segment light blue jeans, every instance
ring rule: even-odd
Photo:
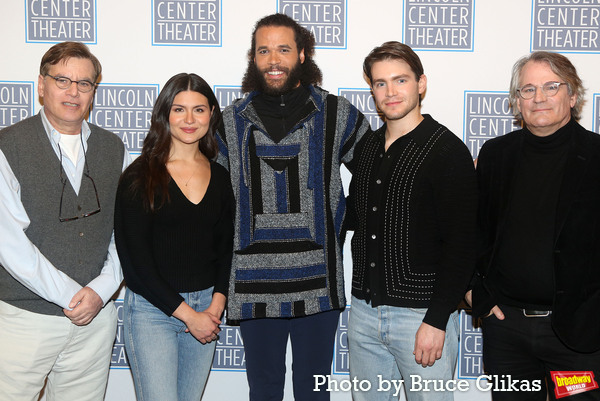
[[[434,379],[446,381],[453,379],[457,359],[458,345],[458,312],[451,313],[446,329],[445,342],[441,359],[435,361],[433,366],[424,368],[416,362],[413,353],[416,333],[426,313],[426,309],[380,306],[374,308],[362,300],[352,297],[349,321],[348,336],[350,379],[364,380],[362,389],[366,389],[367,380],[370,385],[370,391],[363,391],[358,386],[352,391],[353,401],[398,400],[401,392],[406,391],[407,401],[454,400],[454,394],[450,391],[435,391],[432,384],[428,386],[431,391],[423,391],[426,387],[418,380]],[[399,392],[394,383],[399,384],[400,379],[405,380]]]
[[[124,303],[124,324],[125,346],[131,369],[138,401],[200,401],[210,370],[216,345],[216,341],[203,345],[190,334],[185,332],[186,326],[182,321],[166,315],[140,295],[127,288]],[[181,294],[187,304],[197,311],[205,310],[209,306],[212,299],[213,287],[202,291]]]

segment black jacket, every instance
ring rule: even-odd
[[[566,165],[558,199],[554,239],[554,292],[552,322],[555,332],[564,344],[578,352],[590,352],[600,349],[600,136],[585,129],[575,122],[570,121],[573,131],[570,141]],[[479,204],[480,252],[473,294],[473,311],[476,316],[485,316],[497,302],[488,281],[496,254],[499,236],[503,231],[517,164],[524,140],[523,129],[486,142],[479,153],[477,172],[480,193]]]

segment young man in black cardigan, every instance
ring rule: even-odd
[[[453,400],[452,391],[410,391],[412,379],[453,380],[457,357],[458,339],[458,323],[457,308],[475,268],[474,238],[476,215],[476,181],[472,157],[463,142],[455,135],[428,115],[421,115],[420,106],[427,82],[420,59],[410,47],[398,42],[388,42],[373,50],[365,59],[364,71],[369,80],[377,108],[384,114],[386,123],[374,133],[365,135],[357,147],[358,162],[354,169],[350,190],[348,223],[355,231],[352,240],[353,273],[352,288],[352,303],[348,332],[351,378],[371,382],[371,391],[353,391],[354,400],[389,400],[389,391],[381,391],[378,380],[404,380],[408,400]]]

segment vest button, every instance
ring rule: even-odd
[[[84,235],[83,231],[82,233],[81,231],[79,234],[80,237],[83,237]]]

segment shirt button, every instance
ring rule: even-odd
[[[84,235],[83,231],[82,233],[81,231],[79,234],[80,237],[83,237]]]
[[[374,234],[373,233],[371,237],[374,241],[376,239],[376,235]]]
[[[378,210],[376,206],[375,206],[371,209],[375,212]]]
[[[381,180],[379,179],[377,179],[376,182],[376,184],[381,184]]]
[[[375,262],[371,262],[370,265],[370,267],[374,268],[376,266]]]

